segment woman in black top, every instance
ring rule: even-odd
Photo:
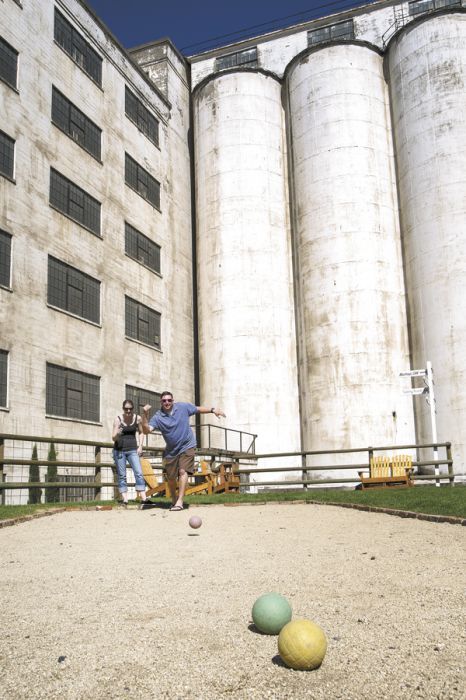
[[[118,487],[124,506],[128,501],[128,491],[126,475],[127,461],[133,470],[135,478],[135,489],[140,495],[142,502],[146,501],[146,488],[140,461],[140,455],[142,454],[144,435],[142,431],[142,423],[140,415],[134,415],[134,403],[128,399],[123,402],[123,415],[115,418],[113,426],[112,437],[114,442],[113,457],[118,473]]]

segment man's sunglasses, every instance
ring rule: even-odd
[[[161,403],[172,403],[173,401],[173,399],[163,399],[162,398]]]

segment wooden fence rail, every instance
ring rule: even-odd
[[[419,455],[420,450],[432,450],[436,456],[440,448],[445,451],[445,459],[425,459],[412,460],[412,465],[421,471],[428,466],[434,473],[414,473],[413,480],[420,482],[433,479],[438,484],[446,481],[450,486],[454,486],[455,477],[460,475],[453,472],[451,442],[439,443],[417,444],[326,450],[255,454],[212,448],[198,448],[197,455],[198,460],[207,460],[214,464],[227,463],[234,466],[234,473],[240,476],[241,490],[245,491],[265,487],[297,487],[306,489],[313,486],[351,485],[361,483],[356,471],[367,470],[375,453],[398,453],[409,450]],[[102,488],[113,489],[113,496],[117,495],[116,469],[113,461],[102,461],[102,452],[113,448],[113,443],[61,438],[0,433],[0,503],[4,501],[5,494],[8,490],[41,489],[93,489],[96,499],[102,498]],[[80,461],[78,454],[52,460],[24,458],[17,456],[20,450],[30,449],[30,445],[17,447],[17,443],[53,443],[57,445],[93,448],[94,461],[90,461],[84,450],[81,454],[87,461]],[[5,467],[11,470],[10,478],[15,479],[14,467],[29,467],[33,465],[40,467],[72,468],[74,473],[67,475],[67,481],[59,473],[54,481],[6,481]],[[161,473],[162,448],[147,446],[144,451],[155,462],[154,467]],[[358,453],[362,456],[356,463],[329,464],[332,455],[354,455]],[[279,459],[298,456],[301,463],[294,466],[280,466]],[[86,476],[93,479],[89,481],[78,480],[80,469],[87,470]],[[322,464],[307,464],[308,458],[322,458]],[[260,466],[264,459],[276,461],[274,465]],[[269,475],[268,479],[253,479],[257,475]],[[289,479],[285,476],[292,472],[301,474]],[[111,470],[105,479],[104,469]],[[128,486],[135,486],[129,479]],[[354,472],[347,475],[339,472]],[[16,445],[7,445],[11,441]]]

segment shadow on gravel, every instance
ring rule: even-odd
[[[284,668],[288,668],[288,667],[282,660],[279,654],[278,654],[274,656],[273,656],[271,660],[274,665]]]

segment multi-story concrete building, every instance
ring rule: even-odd
[[[168,386],[181,398],[211,402],[225,407],[228,427],[257,433],[259,452],[430,442],[430,413],[423,399],[404,394],[400,372],[433,364],[436,381],[438,438],[453,441],[455,470],[463,473],[466,460],[466,407],[462,392],[466,371],[466,327],[461,281],[465,265],[466,179],[462,156],[466,148],[466,14],[460,2],[447,0],[382,1],[275,31],[186,58],[166,39],[126,52],[80,0],[47,0],[39,6],[7,0],[2,9],[0,97],[2,101],[1,234],[0,412],[3,431],[107,439],[113,417],[125,393],[144,401]]]

